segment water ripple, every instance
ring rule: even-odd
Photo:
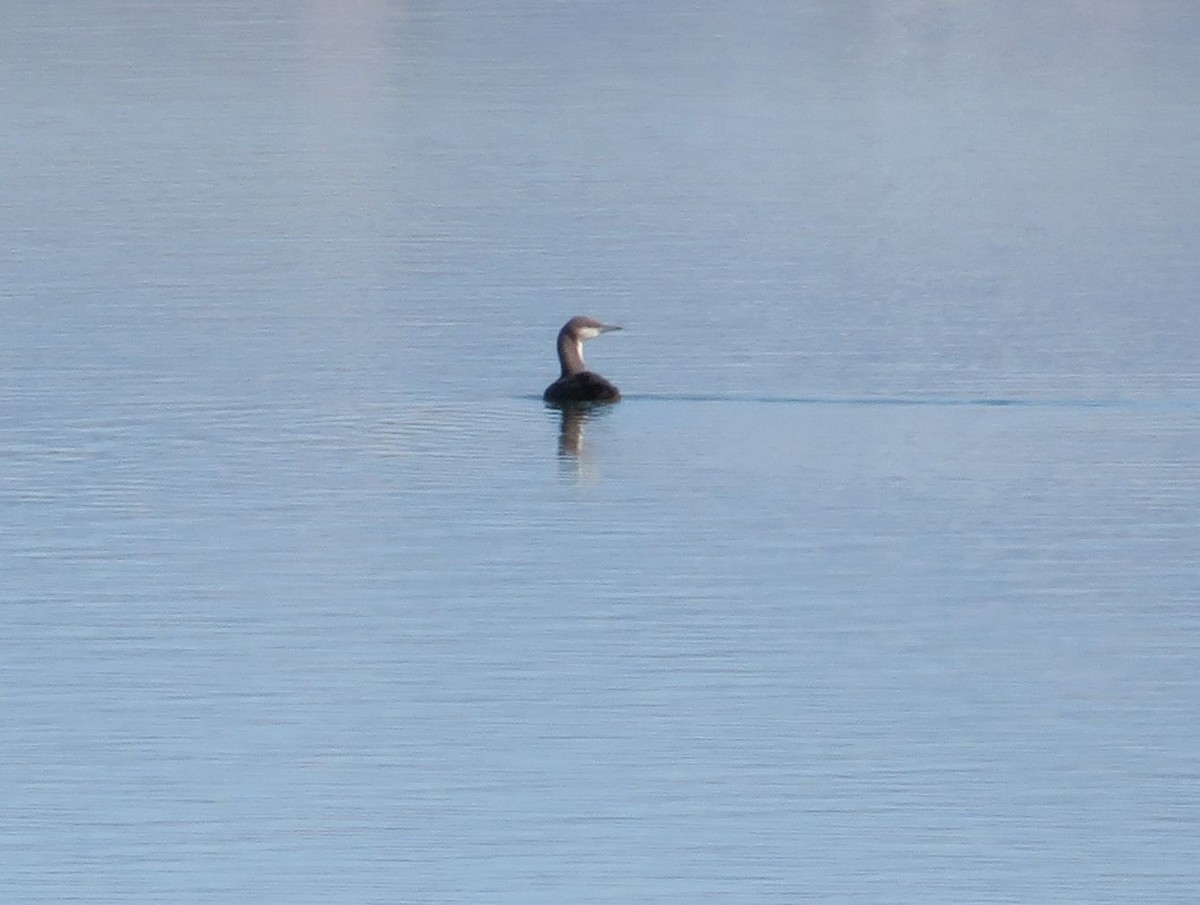
[[[1168,400],[1164,399],[1074,398],[953,397],[889,396],[784,396],[690,394],[625,394],[624,399],[628,401],[723,403],[782,405],[832,406],[945,407],[998,407],[1084,409],[1102,409],[1155,412],[1174,411],[1200,411],[1200,401],[1189,399]]]

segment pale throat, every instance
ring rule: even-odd
[[[561,335],[558,343],[558,347],[562,376],[566,377],[585,370],[581,338],[577,336]]]

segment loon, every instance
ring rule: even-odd
[[[582,343],[604,333],[622,329],[621,327],[604,324],[588,316],[575,316],[560,329],[557,339],[557,352],[561,367],[561,376],[545,390],[543,397],[546,402],[557,405],[587,402],[615,402],[621,398],[618,388],[599,375],[586,370],[582,350]]]

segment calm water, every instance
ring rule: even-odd
[[[559,3],[158,3],[13,0],[0,36],[0,888],[5,903],[1196,902],[1200,897],[1200,141],[1200,13],[1193,2]],[[541,406],[558,326],[578,312],[626,326],[588,346],[589,361],[628,394],[619,406],[571,420]]]

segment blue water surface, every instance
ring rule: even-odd
[[[1194,313],[1200,281],[1200,13],[1187,2],[556,3],[276,3],[17,2],[0,36],[0,708],[0,895],[5,903],[428,903],[963,902],[1194,903],[1200,896],[1200,324]],[[565,414],[542,406],[558,326],[582,312],[625,327],[587,346],[588,361],[625,391],[619,406]]]

